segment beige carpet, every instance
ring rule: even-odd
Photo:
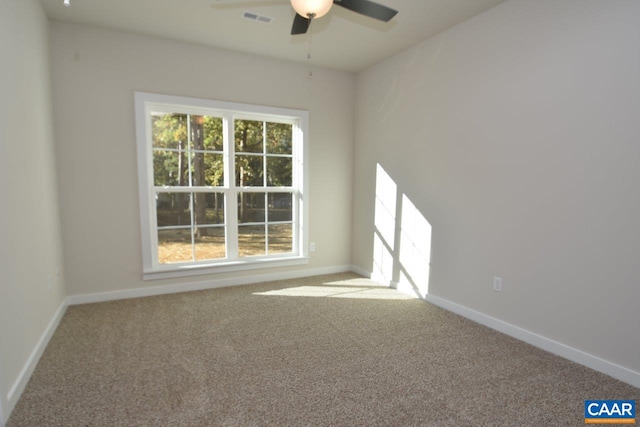
[[[582,426],[584,399],[640,399],[640,390],[515,340],[419,300],[409,298],[349,273],[229,288],[69,307],[9,420],[8,426],[477,426]]]

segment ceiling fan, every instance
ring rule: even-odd
[[[343,7],[347,9],[371,18],[386,22],[390,21],[398,12],[386,6],[367,0],[291,0],[292,6],[296,12],[291,32],[292,35],[301,34],[306,33],[313,19],[317,19],[323,16],[329,11],[333,4]]]
[[[334,4],[362,15],[378,20],[386,22],[390,21],[398,12],[388,7],[374,2],[370,0],[290,0],[292,6],[296,13],[291,30],[291,35],[305,34],[309,28],[312,20],[317,19],[327,14]],[[242,0],[216,0],[216,4],[227,4],[231,5],[245,2]],[[273,3],[278,3],[281,1],[265,0],[254,0],[248,2]]]

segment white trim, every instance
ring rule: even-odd
[[[148,118],[144,94],[135,92],[136,143],[138,182],[140,219],[142,239],[142,255],[144,268],[150,267],[153,263],[153,255],[150,240],[154,231],[153,226],[150,220],[151,216],[150,206],[152,206],[153,200],[144,200],[151,197],[148,186],[150,182],[153,182],[152,171],[152,164],[149,164],[149,157],[147,153],[148,148],[146,144],[141,143],[141,141],[146,141],[151,139],[151,133],[150,126],[147,122]]]
[[[68,301],[66,298],[60,305],[31,353],[19,374],[16,381],[10,389],[7,395],[8,408],[7,409],[7,418],[15,406],[30,378],[35,368],[50,340],[58,326],[68,306]]]
[[[210,289],[227,287],[258,283],[279,280],[283,280],[338,273],[349,272],[353,270],[349,264],[342,266],[338,266],[308,270],[303,270],[237,277],[222,279],[210,280],[199,282],[185,283],[115,291],[87,294],[74,295],[66,297],[69,305],[74,305],[109,301],[116,300],[151,296]]]
[[[612,377],[640,388],[640,373],[569,346],[538,334],[455,303],[443,298],[432,295],[426,295],[423,299],[428,302],[478,323],[544,350]]]
[[[362,268],[358,266],[352,265],[351,267],[351,271],[362,276],[367,278],[372,279],[372,273],[368,272],[367,270]]]
[[[232,261],[216,264],[218,265],[194,264],[186,264],[179,266],[163,265],[161,269],[152,270],[143,272],[143,280],[150,280],[182,277],[230,272],[243,271],[264,268],[290,267],[308,264],[309,259],[305,257],[299,257],[294,257],[271,258],[251,259],[246,259],[242,261]]]
[[[357,266],[351,265],[344,265],[307,270],[238,277],[189,283],[98,293],[68,296],[60,305],[26,362],[16,381],[7,395],[7,406],[2,406],[4,400],[0,399],[0,427],[3,427],[24,389],[31,375],[64,314],[68,305],[73,305],[192,291],[242,285],[270,281],[292,279],[320,275],[346,272],[350,271],[369,278],[372,274]],[[548,338],[434,295],[426,295],[423,299],[428,302],[478,323],[557,355],[625,382],[640,388],[640,373],[584,352]],[[3,411],[7,419],[2,419]],[[393,282],[386,285],[393,286]]]
[[[235,120],[256,120],[288,124],[292,125],[292,154],[284,157],[291,157],[293,161],[293,184],[285,190],[293,195],[293,252],[291,256],[265,255],[265,259],[275,261],[269,267],[287,267],[307,263],[308,223],[308,189],[306,165],[308,157],[308,111],[275,107],[139,92],[134,92],[139,197],[143,268],[143,279],[148,280],[260,268],[267,265],[255,266],[255,260],[237,256],[237,224],[236,195],[246,189],[235,186],[233,124]],[[153,170],[151,123],[152,111],[180,112],[187,114],[202,114],[220,117],[223,123],[224,145],[223,149],[225,180],[223,187],[194,187],[182,188],[166,187],[172,191],[190,193],[196,191],[225,193],[225,224],[227,259],[208,263],[194,262],[183,263],[178,266],[158,264],[156,211]],[[264,186],[250,189],[259,192],[277,192],[282,188],[271,188],[266,185],[266,170]],[[267,159],[266,151],[259,155]]]
[[[422,295],[411,289],[402,289],[396,281],[381,280],[360,267],[353,266],[352,271],[363,276],[368,277],[390,287],[417,297],[446,310],[455,313],[473,321],[561,357],[590,368],[636,387],[640,387],[640,373],[551,339],[506,322],[432,294]]]

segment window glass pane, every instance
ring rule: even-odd
[[[267,141],[266,145],[267,153],[272,154],[292,154],[292,130],[293,126],[291,124],[273,123],[268,122],[266,125],[266,131]]]
[[[181,152],[164,150],[153,150],[154,176],[154,186],[188,186],[188,158],[186,150]]]
[[[197,261],[212,259],[218,259],[225,258],[226,256],[225,231],[223,227],[199,227],[198,230],[194,237],[195,245],[195,255]]]
[[[208,154],[204,154],[205,176],[205,185],[210,186],[224,186],[224,162],[222,154]],[[196,154],[196,158],[197,156],[200,154]]]
[[[188,149],[187,115],[182,114],[151,113],[152,127],[152,142],[154,148]]]
[[[138,159],[142,186],[151,193],[141,194],[142,212],[150,212],[151,218],[143,217],[144,269],[152,277],[161,277],[165,271],[179,271],[185,265],[203,268],[230,264],[234,269],[255,261],[246,257],[286,258],[307,244],[298,241],[303,213],[302,193],[298,187],[304,176],[302,160],[305,147],[301,130],[307,127],[307,114],[288,110],[197,99],[189,103],[186,98],[136,93],[136,112],[147,111],[146,115],[136,115],[139,154],[144,152]],[[155,253],[158,259],[148,259],[148,253]],[[296,138],[295,151],[293,144],[294,134]]]
[[[292,224],[272,224],[268,226],[268,250],[270,254],[279,253],[289,253],[293,252]]]
[[[288,157],[267,157],[267,186],[292,186],[292,158]]]
[[[204,150],[204,121],[205,117],[201,115],[189,115],[190,122],[191,138],[192,145],[194,150]]]
[[[268,222],[283,221],[292,221],[292,193],[268,193]]]
[[[198,152],[193,154],[192,185],[195,186],[224,186],[224,173],[223,154],[205,153]]]
[[[204,116],[203,124],[204,140],[204,149],[214,151],[223,151],[223,123],[222,118],[208,116]]]
[[[205,179],[205,172],[204,157],[200,152],[197,156],[194,152],[192,160],[192,168],[191,172],[192,186],[206,186]]]
[[[246,223],[265,222],[265,193],[253,193],[243,192],[238,194],[238,223]]]
[[[248,256],[265,255],[265,225],[252,225],[250,226],[242,225],[238,227],[238,252],[240,256]]]
[[[235,128],[235,152],[256,153],[264,153],[263,140],[263,122],[259,121],[243,120],[237,120],[234,122]]]
[[[181,262],[189,262],[193,261],[193,255],[191,237],[191,231],[188,229],[178,229],[158,230],[158,262],[161,264],[167,264]]]
[[[263,167],[263,157],[261,156],[237,155],[235,164],[236,172],[236,185],[240,187],[255,186],[263,186],[264,184],[263,178],[264,174]]]
[[[224,224],[224,193],[210,193],[198,192],[194,194],[194,215],[195,225],[205,225]]]
[[[191,225],[190,206],[190,194],[188,193],[157,192],[156,196],[157,226],[160,227],[186,225]]]

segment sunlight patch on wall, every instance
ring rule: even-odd
[[[406,195],[402,195],[402,210],[400,230],[400,238],[399,259],[401,270],[398,285],[398,289],[412,289],[417,292],[422,296],[428,295],[430,257],[431,247],[431,225],[409,199]]]
[[[393,271],[394,261],[392,253],[376,231],[374,234],[374,247],[373,249],[374,255],[372,277],[373,280],[388,284],[393,280]]]
[[[376,170],[376,178],[372,278],[382,283],[394,286],[398,289],[411,295],[422,297],[428,294],[430,265],[432,227],[425,217],[406,194],[400,194],[396,183],[379,163]]]
[[[397,209],[397,185],[379,164],[377,165],[376,180],[375,209],[375,217],[374,224],[377,232],[390,249],[394,249],[396,211]]]
[[[393,258],[392,251],[394,250],[395,242],[396,215],[397,207],[397,186],[391,178],[382,167],[378,163],[376,173],[376,185],[375,200],[374,223],[374,249],[372,279],[376,280],[382,283],[390,283],[393,279]]]

